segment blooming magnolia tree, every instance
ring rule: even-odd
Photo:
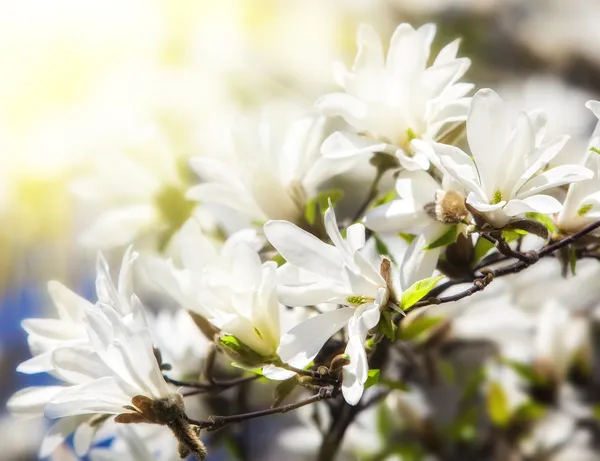
[[[73,432],[74,453],[97,460],[208,458],[221,444],[246,449],[236,429],[246,422],[297,410],[296,427],[287,432],[306,442],[302,450],[289,443],[266,444],[258,454],[241,454],[242,459],[259,459],[272,449],[282,459],[434,460],[529,459],[594,459],[592,436],[574,448],[569,445],[583,425],[596,425],[593,408],[600,403],[591,344],[594,309],[581,307],[576,313],[565,305],[564,298],[539,284],[540,269],[568,293],[568,304],[596,306],[590,275],[597,276],[594,259],[600,259],[600,142],[593,136],[582,164],[554,163],[569,136],[545,137],[546,116],[539,111],[517,113],[492,89],[480,89],[470,98],[474,85],[460,81],[470,66],[469,58],[457,58],[458,40],[447,45],[434,57],[430,53],[436,26],[398,26],[386,52],[375,30],[365,25],[358,30],[358,53],[352,70],[335,67],[335,79],[343,90],[319,98],[314,112],[272,106],[258,119],[237,125],[231,152],[192,159],[191,166],[200,179],[184,197],[179,188],[156,180],[136,198],[153,224],[143,233],[157,232],[154,251],[137,239],[142,221],[123,216],[126,230],[106,241],[132,244],[142,257],[128,248],[115,285],[104,257],[98,256],[95,300],[89,302],[56,281],[47,286],[57,317],[24,320],[32,357],[17,368],[22,373],[50,373],[56,385],[21,389],[7,404],[16,415],[43,415],[53,422],[39,454],[50,457]],[[133,266],[142,266],[147,276],[178,309],[145,309],[132,283]],[[524,308],[523,290],[532,289],[540,309]],[[224,215],[235,217],[235,233],[218,224]],[[600,118],[600,102],[590,101],[586,106]],[[568,392],[578,410],[563,410]],[[97,440],[113,437],[111,446],[96,447]],[[465,344],[474,350],[476,359],[465,359]],[[120,213],[113,211],[109,220],[118,227]],[[275,393],[270,402],[263,390]],[[314,409],[309,419],[305,407]]]

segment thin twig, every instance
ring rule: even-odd
[[[303,400],[293,403],[269,409],[229,416],[209,416],[208,421],[194,420],[188,417],[187,421],[192,424],[209,431],[217,430],[229,424],[238,423],[253,419],[276,414],[282,414],[322,400],[336,398],[339,394],[339,390],[333,386],[321,387],[316,394]]]

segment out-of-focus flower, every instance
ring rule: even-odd
[[[108,268],[101,261],[97,284],[99,299],[95,306],[85,305],[82,318],[87,334],[87,344],[70,341],[60,342],[50,355],[52,373],[62,381],[63,385],[26,388],[16,393],[8,402],[8,408],[16,414],[24,416],[34,416],[42,414],[48,418],[58,420],[47,435],[41,450],[42,456],[47,456],[72,432],[76,430],[75,449],[78,454],[86,453],[97,429],[112,415],[116,415],[115,422],[136,423],[147,422],[163,425],[179,424],[180,430],[192,430],[183,418],[184,406],[181,395],[172,393],[163,376],[156,358],[149,329],[142,306],[135,295],[126,296],[131,258],[126,253],[118,291],[108,276]],[[200,443],[197,447],[186,445],[187,449],[200,455],[203,447]],[[68,324],[61,322],[60,327],[69,328]]]
[[[23,320],[22,325],[24,329],[28,334],[28,341],[33,357],[19,365],[17,371],[25,373],[36,373],[52,371],[53,367],[51,356],[54,350],[63,347],[86,347],[89,341],[84,320],[86,310],[92,307],[92,303],[81,297],[56,281],[48,283],[48,292],[58,313],[58,319],[44,318]],[[110,275],[108,265],[102,255],[98,254],[96,266],[97,270],[96,287],[98,302],[114,306],[120,316],[124,317],[131,313],[130,298],[133,293],[131,282],[131,269],[137,255],[129,249],[125,254],[122,262],[118,287],[115,287]]]
[[[179,236],[179,240],[183,269],[176,269],[172,263],[168,265],[154,260],[151,277],[185,308],[204,317],[221,332],[221,344],[231,355],[240,354],[233,359],[241,365],[251,367],[263,366],[263,373],[271,379],[286,379],[294,374],[268,364],[276,360],[281,333],[290,314],[277,300],[276,264],[273,260],[261,264],[259,255],[246,238],[248,233],[233,235],[220,249],[204,235],[196,221],[192,219],[185,224]]]
[[[303,223],[306,202],[315,196],[324,181],[350,168],[354,162],[338,161],[322,158],[320,152],[322,141],[328,133],[326,118],[285,105],[275,105],[264,110],[256,124],[254,120],[243,120],[234,131],[234,145],[231,152],[225,153],[219,158],[205,156],[194,158],[191,163],[195,171],[205,182],[190,189],[187,196],[203,203],[216,203],[235,210],[251,222],[263,222],[269,219],[283,219],[298,223]]]
[[[558,153],[567,141],[567,136],[560,137],[543,144],[545,119],[540,113],[532,114],[522,112],[515,118],[509,113],[503,100],[492,90],[483,89],[474,96],[467,121],[467,135],[473,158],[457,147],[436,143],[432,147],[440,157],[443,168],[469,191],[467,203],[482,214],[487,222],[494,227],[499,228],[507,224],[511,218],[530,212],[549,214],[560,211],[562,204],[553,197],[541,193],[554,187],[591,178],[593,172],[580,165],[563,165],[541,172]]]
[[[600,146],[599,138],[597,137],[599,133],[597,129],[591,139],[587,153],[586,166],[595,174],[592,178],[575,184],[571,184],[567,193],[562,210],[558,214],[556,218],[556,223],[560,231],[566,233],[572,233],[593,222],[600,218],[600,153],[597,151]],[[586,106],[591,109],[598,118],[600,118],[600,102],[596,101],[589,101]]]
[[[326,114],[342,116],[357,132],[353,133],[335,132],[324,142],[322,149],[324,155],[330,157],[346,157],[364,153],[385,152],[397,155],[403,167],[412,170],[429,168],[429,161],[425,155],[411,150],[410,141],[418,137],[428,141],[436,140],[442,128],[449,123],[465,120],[470,99],[465,96],[474,85],[457,82],[469,68],[470,62],[468,58],[456,58],[459,42],[455,41],[446,46],[439,54],[432,65],[428,67],[430,47],[437,28],[430,23],[415,30],[408,24],[400,24],[392,37],[386,61],[380,39],[372,27],[364,25],[359,28],[358,37],[359,50],[352,72],[342,67],[336,68],[335,79],[346,92],[327,94],[317,101],[316,106]]]
[[[119,427],[117,431],[117,437],[108,448],[95,448],[90,451],[89,458],[93,461],[148,461],[152,460],[161,461],[176,461],[181,459],[178,452],[178,446],[177,441],[168,429],[162,427],[151,425],[137,426],[125,425]]]
[[[386,280],[379,272],[360,252],[365,244],[365,232],[363,224],[354,224],[347,229],[346,240],[341,236],[333,209],[330,205],[324,217],[327,233],[334,245],[327,244],[288,221],[270,221],[265,224],[264,231],[269,241],[287,262],[278,271],[280,281],[279,292],[280,300],[288,306],[308,306],[321,303],[338,303],[346,306],[316,316],[296,326],[282,337],[278,352],[282,360],[292,364],[301,361],[310,362],[333,334],[348,324],[349,338],[346,353],[350,358],[350,363],[344,367],[342,391],[347,402],[354,405],[360,400],[369,369],[364,344],[369,330],[377,325],[380,317],[380,309],[387,304],[390,294]]]

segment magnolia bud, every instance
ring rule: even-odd
[[[254,368],[262,366],[272,362],[275,358],[271,357],[265,357],[255,351],[240,341],[234,335],[226,335],[218,338],[217,343],[218,347],[232,360],[237,364],[243,367],[250,368]]]

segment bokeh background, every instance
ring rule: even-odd
[[[143,241],[145,232],[161,218],[173,226],[179,225],[177,212],[167,216],[157,191],[169,186],[171,206],[194,179],[181,174],[181,166],[194,155],[212,155],[230,141],[229,131],[235,118],[280,98],[295,99],[308,106],[320,95],[335,88],[330,72],[333,61],[351,62],[356,50],[354,33],[361,22],[371,23],[386,41],[397,24],[408,21],[416,26],[431,21],[438,25],[435,47],[462,36],[461,55],[471,57],[473,64],[465,80],[497,89],[503,97],[527,108],[543,107],[548,111],[552,134],[570,133],[573,137],[565,155],[581,153],[595,123],[583,104],[589,99],[600,99],[600,2],[593,0],[0,0],[0,373],[0,409],[15,389],[47,381],[47,377],[19,375],[13,369],[28,356],[25,336],[18,326],[22,318],[42,315],[47,308],[46,281],[56,279],[82,293],[92,293],[95,251],[104,249],[109,259],[119,258],[124,243],[135,233]],[[0,411],[0,460],[35,459],[44,423],[20,423]]]

